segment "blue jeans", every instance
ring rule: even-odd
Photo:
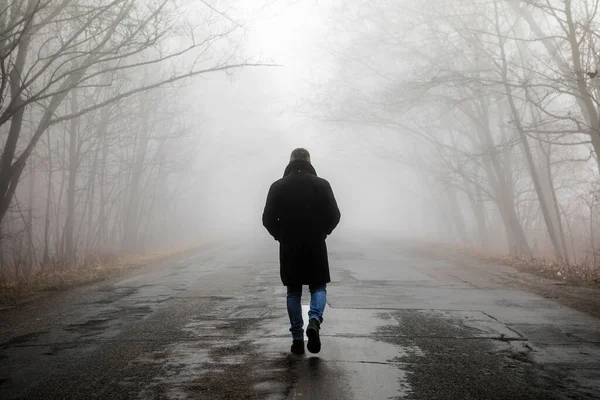
[[[287,286],[287,308],[291,326],[290,329],[294,340],[303,340],[304,336],[303,322],[301,301],[302,291],[302,286]],[[326,304],[326,284],[321,285],[310,285],[309,288],[311,295],[310,307],[308,315],[310,320],[314,318],[321,322],[323,321],[323,314]]]

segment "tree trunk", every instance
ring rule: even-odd
[[[501,66],[501,71],[504,88],[510,109],[513,123],[517,131],[524,150],[525,156],[535,190],[539,201],[549,237],[554,248],[556,257],[561,262],[565,262],[565,257],[557,232],[557,227],[552,217],[550,208],[540,182],[540,178],[534,162],[532,152],[530,147],[523,127],[520,113],[515,103],[511,87],[508,80],[508,68],[504,46],[502,33],[500,30],[497,3],[494,3],[495,9],[496,27],[496,32],[499,42],[500,53],[502,65]]]
[[[481,188],[475,184],[475,196],[470,195],[469,197],[471,202],[472,209],[476,220],[480,244],[483,250],[486,251],[490,249],[489,242],[489,236],[487,224],[486,219],[486,213],[482,197]]]
[[[34,264],[37,264],[36,259],[35,249],[35,245],[33,237],[33,216],[34,200],[35,178],[35,169],[34,160],[30,163],[29,180],[29,201],[27,213],[27,222],[28,246],[27,259],[26,261],[29,268],[38,267]]]
[[[126,208],[124,224],[124,239],[123,244],[126,250],[136,249],[139,245],[138,240],[138,231],[140,212],[140,205],[142,197],[141,188],[141,184],[147,148],[150,137],[148,119],[147,117],[143,119],[140,136],[137,141],[134,156],[134,162],[132,167],[131,178],[129,185],[129,199]],[[141,115],[144,115],[146,107],[142,107]]]
[[[95,209],[96,183],[96,178],[98,167],[100,155],[100,143],[98,142],[94,151],[94,156],[91,170],[88,182],[88,198],[86,202],[87,214],[87,245],[88,249],[93,248],[94,244],[94,224],[93,222]]]
[[[490,131],[489,110],[486,98],[480,98],[479,110],[481,121],[478,121],[481,127],[478,131],[482,150],[488,154],[489,165],[485,160],[484,169],[494,193],[496,204],[505,228],[505,232],[510,254],[514,256],[521,257],[531,258],[532,254],[529,246],[521,223],[515,210],[512,179],[507,179],[507,175],[510,175],[510,168],[502,165]]]
[[[64,234],[65,230],[63,229],[61,234],[61,228],[62,224],[60,220],[62,213],[63,198],[64,194],[65,184],[67,181],[67,171],[65,167],[61,168],[61,175],[60,182],[59,193],[56,205],[57,210],[56,214],[57,218],[56,229],[57,253],[60,263],[65,262],[65,242],[64,240],[65,236]],[[62,152],[63,156],[63,160],[66,159],[68,153],[66,149],[66,135],[63,134],[63,147]],[[57,156],[60,161],[60,145],[57,140]]]
[[[543,158],[543,163],[538,168],[542,189],[549,204],[549,211],[551,214],[553,219],[553,223],[557,230],[556,234],[558,235],[560,244],[564,259],[565,264],[570,264],[568,251],[562,218],[554,184],[551,165],[551,156],[550,151],[546,151],[540,142],[540,147]]]
[[[106,208],[106,170],[108,166],[108,154],[109,140],[107,132],[101,137],[102,143],[101,145],[102,149],[100,166],[99,181],[98,227],[98,246],[104,247],[106,243],[108,229],[105,212]],[[106,131],[108,127],[108,119],[106,122]]]
[[[67,192],[67,217],[65,227],[65,232],[66,262],[69,267],[75,265],[76,255],[75,233],[76,217],[76,201],[75,201],[77,177],[79,162],[79,158],[77,142],[78,138],[78,128],[79,118],[75,118],[70,122],[69,137],[68,175]],[[71,112],[75,113],[78,109],[78,101],[76,91],[72,91],[71,98]]]
[[[0,160],[0,225],[11,204],[16,186],[15,179],[18,180],[24,167],[24,163],[18,164],[13,164],[18,141],[20,136],[25,109],[21,93],[22,71],[25,65],[27,54],[31,40],[30,35],[24,35],[19,43],[17,55],[14,62],[14,65],[8,77],[11,94],[11,101],[8,107],[15,110],[12,116],[8,133]]]
[[[462,245],[469,245],[469,240],[463,216],[462,215],[457,197],[457,194],[455,188],[450,187],[446,191],[451,216],[453,224],[455,228],[459,239]]]
[[[50,135],[48,129],[47,134],[48,162],[48,176],[46,206],[45,214],[44,233],[44,242],[43,263],[44,269],[50,264],[49,246],[50,233],[51,211],[52,185],[53,172],[52,153]]]

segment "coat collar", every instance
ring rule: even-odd
[[[311,163],[305,161],[297,160],[289,163],[284,172],[284,177],[290,174],[295,171],[304,171],[316,176],[317,176],[317,174],[314,168]]]

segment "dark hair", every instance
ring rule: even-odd
[[[290,162],[299,160],[300,161],[305,161],[310,163],[310,154],[306,149],[302,148],[296,148],[296,149],[292,151],[290,158]]]

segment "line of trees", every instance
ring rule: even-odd
[[[599,92],[600,88],[599,0],[462,0],[458,2],[431,0],[425,8],[421,1],[348,2],[340,12],[345,17],[337,26],[347,49],[336,54],[342,66],[335,89],[325,94],[324,116],[339,121],[384,127],[416,140],[418,145],[411,149],[410,162],[430,182],[432,215],[446,228],[440,234],[466,245],[491,250],[506,249],[511,255],[528,258],[534,256],[552,257],[562,263],[596,263],[600,136]]]
[[[174,209],[185,181],[185,169],[192,157],[186,139],[194,130],[182,119],[177,87],[198,75],[258,64],[241,58],[238,47],[243,35],[242,26],[223,11],[217,2],[165,0],[12,0],[0,2],[0,279],[13,279],[39,270],[76,265],[114,252],[139,250],[165,239],[182,218]]]

